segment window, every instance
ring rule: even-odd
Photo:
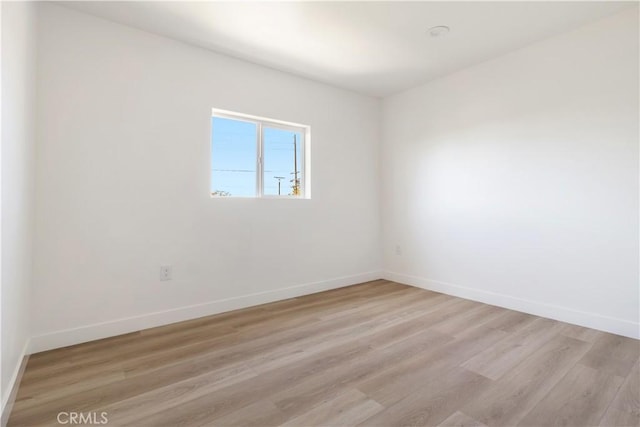
[[[305,126],[249,116],[217,110],[213,110],[211,140],[211,179],[210,188],[212,197],[264,197],[309,198],[308,183],[309,179],[308,154],[309,127]]]

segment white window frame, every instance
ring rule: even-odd
[[[310,199],[310,158],[309,154],[310,136],[310,126],[250,115],[224,110],[214,108],[212,111],[212,118],[216,117],[252,123],[256,125],[256,192],[255,196],[236,196],[224,197],[211,195],[211,187],[209,189],[210,198],[219,199],[248,198],[283,199]],[[303,136],[300,145],[301,168],[300,173],[300,195],[296,196],[286,194],[284,195],[265,195],[264,192],[263,131],[264,127],[286,130],[300,133]],[[211,186],[213,150],[213,142],[211,139],[212,132],[210,130],[210,182],[209,186]],[[211,126],[213,126],[213,120],[210,120]]]

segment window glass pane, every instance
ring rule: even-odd
[[[257,125],[253,123],[217,117],[212,117],[212,153],[211,194],[219,196],[247,196],[254,197],[256,193],[256,168],[257,154],[256,139]]]
[[[275,128],[263,127],[263,194],[268,195],[288,195],[302,196],[302,190],[301,185],[303,161],[303,146],[302,133],[300,132]]]

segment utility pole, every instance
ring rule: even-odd
[[[293,140],[294,148],[294,179],[292,180],[293,184],[292,189],[292,195],[297,197],[300,193],[300,183],[298,178],[297,157],[297,135],[294,134],[293,136],[294,142]]]
[[[285,178],[285,177],[274,176],[274,178],[278,180],[278,195],[281,195],[281,180]]]

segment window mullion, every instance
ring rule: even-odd
[[[257,178],[256,176],[257,184],[257,197],[263,197],[263,134],[263,127],[261,122],[257,122],[257,154],[258,152],[257,161]]]

